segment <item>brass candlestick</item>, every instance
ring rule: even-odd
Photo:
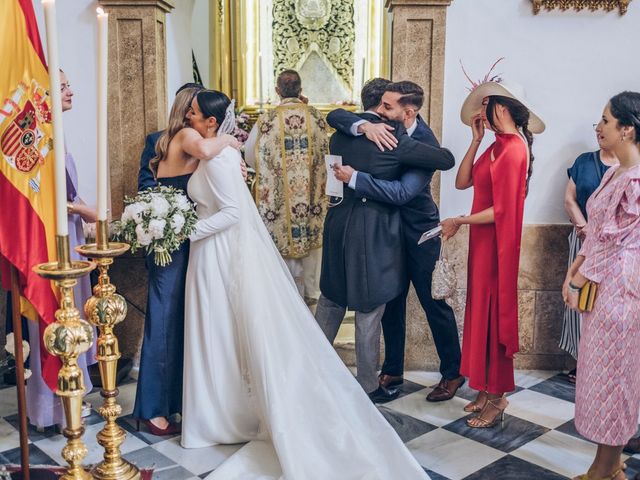
[[[78,356],[87,351],[93,343],[93,330],[87,322],[80,318],[80,314],[74,303],[73,288],[77,284],[77,279],[84,276],[95,268],[95,263],[87,261],[71,261],[69,257],[69,236],[56,236],[58,261],[38,265],[33,269],[38,275],[54,281],[61,294],[60,307],[55,314],[56,321],[48,326],[44,331],[43,342],[48,351],[62,360],[62,366],[58,374],[56,394],[61,397],[65,415],[66,425],[62,433],[68,440],[62,451],[62,456],[70,465],[60,480],[89,480],[94,477],[82,468],[82,462],[88,451],[82,440],[82,436],[85,430],[81,418],[82,403],[85,390],[83,374],[77,363]]]
[[[127,311],[126,300],[118,294],[108,275],[109,266],[113,263],[114,258],[126,252],[129,248],[128,244],[108,241],[108,227],[105,219],[97,222],[97,242],[76,247],[78,253],[95,261],[100,272],[98,284],[93,288],[93,296],[85,303],[85,313],[89,321],[99,329],[99,336],[97,342],[97,356],[102,383],[101,394],[105,401],[98,411],[106,421],[104,428],[97,434],[97,441],[104,449],[104,460],[93,469],[92,474],[97,480],[140,480],[140,473],[138,468],[121,457],[120,446],[125,440],[126,432],[115,422],[122,412],[121,406],[116,402],[118,391],[116,383],[117,363],[121,356],[117,338],[113,332],[114,326],[125,319]]]

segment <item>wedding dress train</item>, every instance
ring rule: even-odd
[[[182,445],[187,448],[249,442],[206,478],[217,480],[423,480],[429,478],[364,392],[326,339],[298,292],[296,286],[260,218],[250,194],[241,177],[239,152],[227,147],[218,157],[201,163],[189,182],[188,193],[197,204],[199,221],[192,239],[186,283],[185,344]]]

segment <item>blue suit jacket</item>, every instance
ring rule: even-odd
[[[430,184],[434,171],[414,168],[409,168],[404,171],[399,180],[385,180],[377,179],[365,172],[358,172],[355,191],[356,196],[393,204],[401,207],[400,212],[403,223],[403,233],[406,243],[406,247],[412,250],[419,248],[417,242],[423,232],[437,225],[440,221],[438,208],[431,195]],[[342,110],[336,110],[327,117],[328,123],[333,127],[345,133],[350,134],[351,125],[361,119],[350,112]],[[412,136],[415,140],[434,146],[439,146],[437,139],[430,128],[422,118],[418,116],[418,125]]]
[[[154,178],[153,174],[149,167],[150,160],[155,156],[155,146],[162,132],[163,131],[158,131],[147,135],[145,142],[145,146],[140,159],[140,167],[138,177],[138,191],[157,186],[157,182]]]

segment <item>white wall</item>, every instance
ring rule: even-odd
[[[74,93],[72,109],[63,114],[63,123],[67,148],[72,153],[78,169],[79,179],[79,194],[87,203],[94,204],[96,188],[96,144],[97,62],[95,54],[97,47],[96,14],[97,0],[57,0],[56,5],[60,66],[65,71]],[[41,39],[46,57],[46,34],[42,6],[40,1],[33,1]]]
[[[97,49],[96,10],[99,3],[95,0],[56,0],[57,14],[59,54],[61,66],[67,75],[74,93],[72,110],[65,112],[63,119],[66,142],[68,149],[73,155],[78,168],[79,178],[79,194],[88,204],[94,204],[96,191],[96,142],[97,64],[95,53]],[[194,0],[180,0],[171,14],[167,15],[166,31],[167,43],[167,79],[168,105],[172,104],[176,89],[184,83],[193,81],[191,62],[191,22]],[[46,38],[43,12],[41,2],[33,0],[41,39],[46,53]]]
[[[504,78],[524,85],[530,103],[547,124],[546,132],[535,138],[533,150],[535,157],[534,169],[525,211],[525,223],[567,223],[563,207],[563,194],[567,179],[566,170],[579,153],[597,148],[592,124],[598,122],[605,104],[611,96],[625,89],[640,90],[640,65],[636,49],[640,42],[640,2],[631,2],[627,15],[620,17],[617,12],[543,12],[533,16],[530,0],[454,0],[448,10],[447,17],[443,144],[452,149],[458,162],[462,160],[471,139],[470,129],[461,123],[459,113],[469,85],[461,70],[459,59],[463,62],[467,71],[474,80],[482,78],[496,58],[507,57],[496,69]],[[472,191],[458,191],[454,189],[455,168],[442,176],[441,206],[443,216],[468,213],[471,203]],[[488,131],[483,145],[487,146],[493,135]]]
[[[167,92],[168,110],[169,111],[174,99],[176,90],[185,83],[189,82],[193,82],[191,34],[191,28],[192,14],[194,6],[194,0],[181,0],[175,3],[175,8],[166,18],[166,40],[167,62],[167,80],[168,88]],[[203,41],[208,42],[208,35]]]
[[[210,0],[195,0],[193,10],[191,25],[191,40],[194,53],[202,79],[204,86],[211,89],[210,76],[210,66],[209,21],[210,15],[209,8]]]

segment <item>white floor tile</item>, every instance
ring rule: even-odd
[[[548,428],[555,428],[565,423],[574,417],[575,405],[571,402],[556,398],[540,393],[529,390],[523,390],[508,397],[509,405],[507,408],[507,413]]]
[[[465,404],[469,402],[461,398],[457,397],[445,402],[432,403],[425,400],[427,393],[431,390],[427,389],[423,389],[385,404],[386,407],[407,415],[417,418],[423,421],[436,426],[444,426],[468,414],[462,410]]]
[[[12,415],[18,413],[17,402],[17,392],[15,387],[10,387],[8,388],[0,389],[0,417],[4,417]]]
[[[410,371],[404,373],[404,378],[412,382],[422,385],[426,387],[431,387],[439,383],[441,376],[439,372]]]
[[[596,452],[596,445],[581,439],[556,431],[552,430],[512,452],[511,455],[533,463],[570,478],[586,472],[591,464]]]
[[[506,455],[505,453],[482,444],[445,430],[438,429],[421,436],[405,444],[421,465],[452,480],[459,480],[496,461]]]
[[[520,387],[525,388],[529,388],[550,378],[558,374],[558,372],[556,371],[524,370],[519,370],[515,372],[515,384]]]
[[[152,446],[156,450],[191,472],[198,475],[213,470],[243,446],[245,444],[229,445],[219,445],[195,449],[185,449],[180,446],[180,437],[174,437],[174,438],[158,443]]]
[[[16,448],[20,446],[19,430],[17,430],[10,424],[2,418],[0,418],[0,452]]]
[[[97,443],[96,435],[104,426],[103,422],[88,426],[82,438],[88,449],[88,454],[83,461],[84,465],[100,463],[103,460],[104,448]],[[34,443],[49,456],[58,463],[62,465],[66,464],[61,455],[61,451],[66,443],[66,439],[60,434]],[[146,447],[146,443],[134,436],[128,434],[124,442],[120,447],[121,453],[123,454]]]

